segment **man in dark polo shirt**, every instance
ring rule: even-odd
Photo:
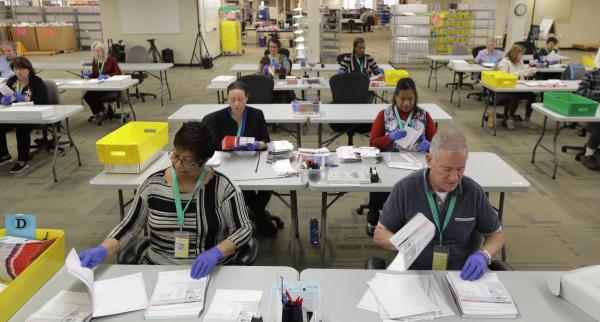
[[[492,256],[502,248],[505,238],[501,225],[496,214],[480,186],[470,178],[464,176],[468,153],[466,138],[462,134],[452,130],[445,129],[440,131],[433,137],[430,152],[427,156],[428,169],[416,172],[396,183],[385,205],[374,235],[374,242],[383,248],[393,251],[397,251],[396,247],[389,241],[390,237],[400,229],[414,216],[421,211],[436,227],[436,233],[433,239],[411,265],[409,269],[422,270],[438,269],[457,270],[462,268],[461,277],[467,280],[478,280],[485,272]],[[484,242],[480,250],[467,255],[467,245],[474,229],[484,236]]]

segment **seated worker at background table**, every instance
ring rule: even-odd
[[[415,82],[410,78],[403,78],[398,81],[395,91],[393,104],[379,112],[372,124],[371,133],[370,145],[378,148],[382,151],[389,151],[396,152],[400,151],[423,152],[429,152],[431,141],[437,130],[434,122],[429,114],[417,105],[418,96]],[[379,219],[379,212],[389,195],[387,192],[373,192],[369,194],[369,210],[367,216],[367,225],[366,229],[367,235],[372,236]],[[409,127],[422,133],[415,143],[407,149],[403,149],[398,143],[400,139],[404,138],[407,134],[406,127]]]
[[[267,129],[267,125],[262,111],[245,105],[250,95],[244,83],[237,81],[230,84],[227,89],[227,98],[230,106],[205,116],[203,120],[213,129],[217,143],[217,150],[221,150],[222,142],[226,136],[251,137],[255,139],[254,143],[243,146],[239,146],[234,149],[244,151],[266,150],[266,143],[270,142],[270,138]],[[261,235],[270,237],[276,236],[278,229],[271,219],[271,214],[265,209],[271,198],[271,191],[243,191],[245,202],[251,211],[251,217]]]
[[[538,56],[540,60],[544,61],[546,56],[547,56],[551,53],[558,54],[558,49],[554,47],[557,45],[558,41],[555,37],[549,37],[546,41],[546,47],[544,48],[540,48],[538,51]],[[554,64],[558,63],[558,61],[551,61],[550,64]]]
[[[15,102],[32,102],[37,105],[48,104],[48,93],[47,88],[42,79],[37,76],[30,61],[24,57],[16,57],[11,63],[11,68],[15,74],[6,81],[6,86],[15,92],[11,95],[2,96],[0,101],[2,105],[8,106]],[[16,128],[16,134],[18,155],[18,159],[9,172],[14,174],[22,172],[28,168],[29,155],[31,143],[31,133],[36,124],[0,124],[0,165],[11,163],[13,160],[8,150],[6,137],[6,133]]]
[[[214,155],[215,143],[213,133],[204,122],[186,122],[177,132],[174,139],[174,147],[169,154],[172,165],[149,176],[141,185],[137,191],[127,216],[109,233],[107,238],[98,246],[81,252],[79,256],[84,267],[93,268],[103,262],[109,255],[113,255],[136,240],[141,231],[147,227],[150,238],[150,245],[141,260],[141,264],[168,265],[192,265],[191,277],[197,279],[207,275],[218,264],[227,263],[241,246],[248,242],[252,234],[252,228],[241,191],[231,180],[222,174],[203,165]],[[185,248],[190,249],[186,252],[175,249]]]
[[[524,121],[521,125],[528,128],[529,128],[534,126],[530,123],[530,118],[533,111],[531,107],[536,98],[536,94],[529,92],[520,92],[516,93],[511,93],[500,95],[501,99],[507,101],[507,109],[508,115],[505,113],[502,125],[504,125],[510,130],[515,130],[515,113],[518,107],[520,100],[527,100],[526,105],[526,109]],[[523,57],[525,52],[525,48],[517,44],[514,44],[503,59],[500,62],[497,67],[497,70],[514,75],[522,79],[526,77],[535,75],[536,71],[536,67],[531,67],[523,63]]]
[[[115,75],[121,75],[122,73],[115,58],[107,54],[106,50],[102,42],[98,41],[91,44],[91,50],[93,54],[92,68],[92,72],[84,71],[83,76],[90,78],[96,78],[99,80],[103,80]],[[84,95],[84,99],[90,107],[96,121],[97,121],[100,126],[108,116],[103,104],[103,101],[116,94],[114,91],[87,91]]]
[[[343,57],[340,63],[339,73],[358,73],[365,74],[369,77],[374,75],[378,75],[378,80],[383,80],[383,70],[379,68],[373,57],[365,53],[365,40],[361,37],[356,37],[353,42],[353,49],[352,54]]]
[[[504,55],[502,51],[495,49],[495,42],[493,38],[488,38],[486,45],[486,48],[479,51],[475,59],[475,63],[480,64],[486,63],[491,64],[496,64],[501,61]]]
[[[430,152],[427,156],[428,169],[417,171],[396,183],[385,205],[374,234],[374,242],[382,248],[392,251],[397,251],[396,247],[389,241],[390,237],[399,230],[417,213],[423,213],[436,227],[435,236],[409,268],[416,270],[457,270],[462,268],[461,278],[467,280],[477,280],[486,272],[492,256],[503,248],[505,237],[497,215],[481,187],[469,177],[463,176],[468,156],[468,149],[466,139],[461,133],[448,129],[440,129],[433,138]],[[474,229],[483,235],[484,241],[480,249],[471,254],[467,253],[467,246]]]
[[[275,38],[270,38],[267,45],[268,47],[269,54],[262,57],[259,63],[259,74],[270,76],[274,78],[284,79],[288,73],[289,64],[287,56],[279,53],[279,51],[281,48],[281,44],[280,40]]]
[[[3,55],[0,58],[0,77],[4,78],[8,78],[14,75],[14,73],[10,65],[13,60],[17,57],[17,48],[15,43],[7,41],[3,41],[1,45],[2,45],[2,51]]]
[[[586,149],[584,155],[581,159],[582,164],[587,168],[592,170],[596,170],[600,169],[600,163],[594,154],[600,143],[600,123],[588,123],[586,124],[591,133],[589,138],[585,145]],[[600,102],[600,69],[597,68],[586,73],[580,83],[576,94],[584,96],[596,101]]]

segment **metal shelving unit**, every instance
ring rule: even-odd
[[[341,23],[342,15],[340,9],[321,9],[321,36],[320,40],[321,58],[321,62],[325,63],[327,61],[337,62],[337,57],[340,53],[341,33]]]
[[[452,46],[456,44],[463,44],[470,48],[485,44],[486,38],[494,37],[495,25],[495,12],[491,10],[485,10],[468,9],[464,10],[447,10],[431,13],[434,17],[433,21],[437,19],[437,23],[432,25],[430,44],[433,49],[434,54],[446,55],[451,53]]]
[[[403,64],[415,62],[422,62],[429,52],[430,18],[427,9],[427,5],[413,4],[407,5],[395,5],[391,7],[391,21],[390,26],[392,34],[390,49],[390,64]]]

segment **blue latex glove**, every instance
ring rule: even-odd
[[[191,272],[191,277],[195,279],[201,278],[209,274],[209,273],[223,256],[219,248],[215,246],[197,256],[195,260],[192,265]]]
[[[263,69],[263,73],[266,74],[270,73],[269,72],[269,65],[264,65]]]
[[[402,138],[406,136],[407,135],[407,131],[398,129],[388,134],[388,136],[391,142],[393,142]]]
[[[83,71],[82,75],[87,78],[88,78],[93,74],[89,71]]]
[[[258,150],[259,146],[259,141],[255,141],[254,143],[248,143],[246,146],[246,150],[249,151],[254,151]]]
[[[271,62],[273,63],[271,63],[274,68],[279,68],[280,66],[280,65],[276,59]]]
[[[1,100],[0,99],[0,103],[3,105],[7,105],[5,106],[11,105],[12,101],[12,96],[8,95],[10,96],[3,96]]]
[[[460,276],[463,280],[473,281],[482,277],[487,270],[487,258],[483,252],[477,251],[468,257],[466,262],[462,269]]]
[[[479,64],[481,64],[485,61],[484,60],[483,58],[479,58],[478,61]]]
[[[347,72],[343,69],[341,67],[338,71],[338,74],[344,74]]]
[[[556,60],[552,60],[552,62],[551,60],[549,64],[551,65],[558,64],[558,61]]]
[[[233,149],[233,151],[247,151],[247,147],[243,145],[239,145],[241,146],[235,146]]]
[[[426,139],[425,139],[420,143],[418,152],[429,152],[431,146],[431,142]]]
[[[25,101],[25,96],[23,94],[16,92],[15,91],[14,96],[16,101],[23,102]]]
[[[377,75],[382,75],[384,74],[384,70],[381,68],[376,68],[378,69],[374,70],[374,73]]]
[[[81,266],[86,267],[91,269],[102,263],[106,259],[108,255],[108,251],[105,247],[101,246],[97,246],[97,247],[85,250],[83,252],[79,253],[79,257],[81,261]]]
[[[98,79],[99,81],[108,79],[109,77],[108,75],[100,74],[98,77]]]

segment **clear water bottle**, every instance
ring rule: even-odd
[[[298,100],[294,99],[291,103],[293,111],[296,112],[297,112],[299,108],[299,104]]]
[[[310,220],[309,227],[310,225],[310,243],[313,248],[317,248],[318,247],[320,243],[319,228],[319,223],[317,218],[313,216]]]

